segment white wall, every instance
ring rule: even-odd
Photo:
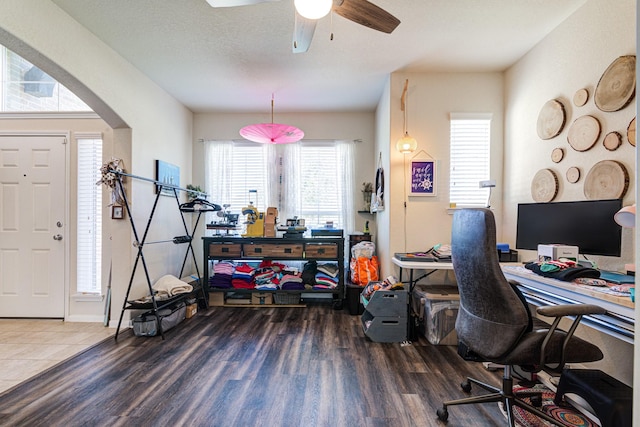
[[[635,202],[635,148],[627,142],[626,128],[635,116],[635,104],[631,103],[620,111],[606,113],[599,110],[593,100],[594,91],[603,72],[618,56],[635,54],[635,0],[608,2],[593,0],[588,2],[506,72],[505,178],[504,220],[503,231],[506,240],[515,245],[517,204],[533,202],[530,189],[533,176],[542,168],[551,168],[559,178],[559,191],[554,201],[586,200],[583,190],[584,179],[592,166],[603,159],[616,160],[624,164],[630,175],[629,188],[624,199],[625,205]],[[591,115],[601,122],[601,135],[594,147],[585,152],[577,152],[567,143],[567,135],[574,120],[583,115]],[[566,109],[566,123],[560,135],[548,140],[541,140],[536,133],[536,124],[541,107],[550,99],[559,99]],[[616,270],[624,268],[624,264],[633,262],[633,239],[630,229],[623,233],[623,258],[594,257],[601,267]],[[623,135],[623,144],[614,152],[606,150],[602,144],[605,134],[616,131]],[[574,92],[585,87],[591,96],[584,107],[576,107],[572,101]],[[571,165],[579,167],[582,176],[576,184],[570,184],[564,176]],[[551,162],[551,151],[557,147],[564,148],[565,158],[558,164]]]
[[[182,105],[51,2],[46,0],[5,0],[0,3],[0,42],[37,65],[70,88],[97,111],[113,128],[114,150],[112,154],[124,159],[127,172],[150,178],[154,177],[154,159],[166,160],[181,167],[181,182],[191,181],[192,114]],[[132,235],[127,221],[118,221],[112,228],[112,239],[114,274],[113,288],[112,323],[120,314],[133,263]],[[157,248],[144,251],[152,281],[167,273],[177,274],[183,258],[183,249],[169,248],[165,245],[164,250]],[[163,197],[159,204],[157,220],[150,231],[149,239],[185,234],[181,221],[176,216],[176,202]],[[128,184],[128,194],[133,203],[134,218],[143,233],[145,220],[153,199],[153,187],[146,182],[134,181]],[[138,274],[134,281],[132,296],[139,297],[148,293],[144,275]]]
[[[503,77],[501,73],[405,73],[397,72],[392,74],[390,82],[390,126],[386,153],[390,167],[388,189],[386,193],[387,201],[389,234],[388,241],[380,241],[379,246],[389,251],[381,260],[382,275],[398,274],[398,269],[390,264],[393,253],[426,250],[438,243],[450,243],[452,216],[449,211],[449,117],[450,112],[469,113],[492,113],[491,142],[491,178],[498,182],[491,197],[498,224],[501,219],[503,128]],[[436,197],[407,196],[405,170],[413,156],[426,153],[437,161],[436,186]],[[395,143],[403,134],[403,113],[400,108],[405,79],[409,80],[407,96],[407,130],[418,142],[416,153],[404,155],[396,151]]]
[[[523,202],[533,202],[530,192],[531,179],[539,169],[550,168],[557,172],[560,183],[556,201],[585,200],[582,187],[585,175],[596,162],[606,159],[618,160],[624,164],[630,173],[630,185],[624,200],[626,205],[636,201],[637,179],[635,159],[636,151],[626,140],[626,128],[635,115],[635,102],[620,111],[612,113],[604,113],[598,110],[593,101],[593,94],[600,77],[611,62],[620,56],[636,54],[636,2],[632,0],[620,0],[613,2],[590,0],[505,73],[505,113],[504,194],[502,232],[504,240],[514,245],[515,239],[517,204]],[[588,366],[602,369],[629,385],[633,376],[633,346],[583,327],[578,334],[601,346],[605,354],[604,360]],[[568,144],[566,138],[571,122],[585,114],[590,114],[599,119],[602,126],[601,136],[595,146],[587,152],[576,152]],[[567,113],[566,125],[560,135],[550,140],[542,140],[537,136],[536,125],[540,109],[550,99],[562,100]],[[623,254],[622,258],[594,257],[602,268],[619,269],[634,260],[633,232],[626,230],[623,234]],[[607,151],[602,144],[603,137],[610,131],[617,131],[625,136],[622,146],[614,152]],[[572,101],[574,92],[586,87],[591,95],[585,107],[576,107]],[[568,184],[565,174],[569,166],[579,166],[582,177],[577,184]],[[556,165],[551,160],[551,151],[556,147],[564,147],[565,158]]]

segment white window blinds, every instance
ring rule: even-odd
[[[314,145],[302,144],[301,148],[300,169],[299,167],[301,191],[299,216],[305,219],[306,223],[319,226],[331,221],[338,226],[343,227],[338,180],[342,178],[337,157],[335,144]]]
[[[78,167],[77,182],[77,293],[101,293],[102,227],[102,185],[95,185],[100,179],[100,168],[102,164],[102,138],[83,138],[77,138]]]
[[[479,188],[479,181],[490,179],[490,136],[491,114],[460,114],[452,113],[450,117],[450,188],[449,195],[450,203],[454,203],[459,206],[486,206],[489,193],[489,188]]]

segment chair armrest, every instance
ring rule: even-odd
[[[561,371],[565,363],[564,355],[568,344],[582,318],[584,315],[605,314],[606,310],[599,306],[591,304],[566,304],[553,306],[539,307],[535,311],[541,315],[555,318],[543,342],[541,349],[541,355],[540,366],[544,367],[548,370],[557,372]],[[565,338],[563,342],[562,357],[558,366],[552,367],[545,363],[546,348],[553,334],[555,333],[562,318],[568,316],[573,316],[575,317],[570,327],[566,332]]]
[[[599,306],[591,304],[566,304],[562,305],[539,307],[535,310],[539,314],[548,317],[558,317],[582,315],[599,314],[605,314],[606,310]]]

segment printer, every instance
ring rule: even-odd
[[[577,262],[579,257],[579,248],[575,246],[559,244],[538,244],[538,261],[545,261],[558,260],[562,258],[572,260]]]

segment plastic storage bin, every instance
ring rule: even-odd
[[[456,287],[448,286],[436,286],[415,287],[412,300],[412,308],[420,320],[419,327],[420,332],[424,335],[431,344],[438,345],[457,345],[457,335],[455,329],[455,324],[459,309],[460,304],[458,291]]]
[[[408,311],[408,294],[405,290],[391,291],[386,291],[381,290],[374,292],[369,300],[363,297],[361,299],[365,310],[372,314],[375,317],[379,316],[390,317],[407,317]]]
[[[376,291],[369,300],[361,297],[364,307],[364,311],[361,318],[364,334],[370,339],[375,342],[401,342],[406,340],[407,334],[408,302],[407,292],[403,290],[396,291]]]

